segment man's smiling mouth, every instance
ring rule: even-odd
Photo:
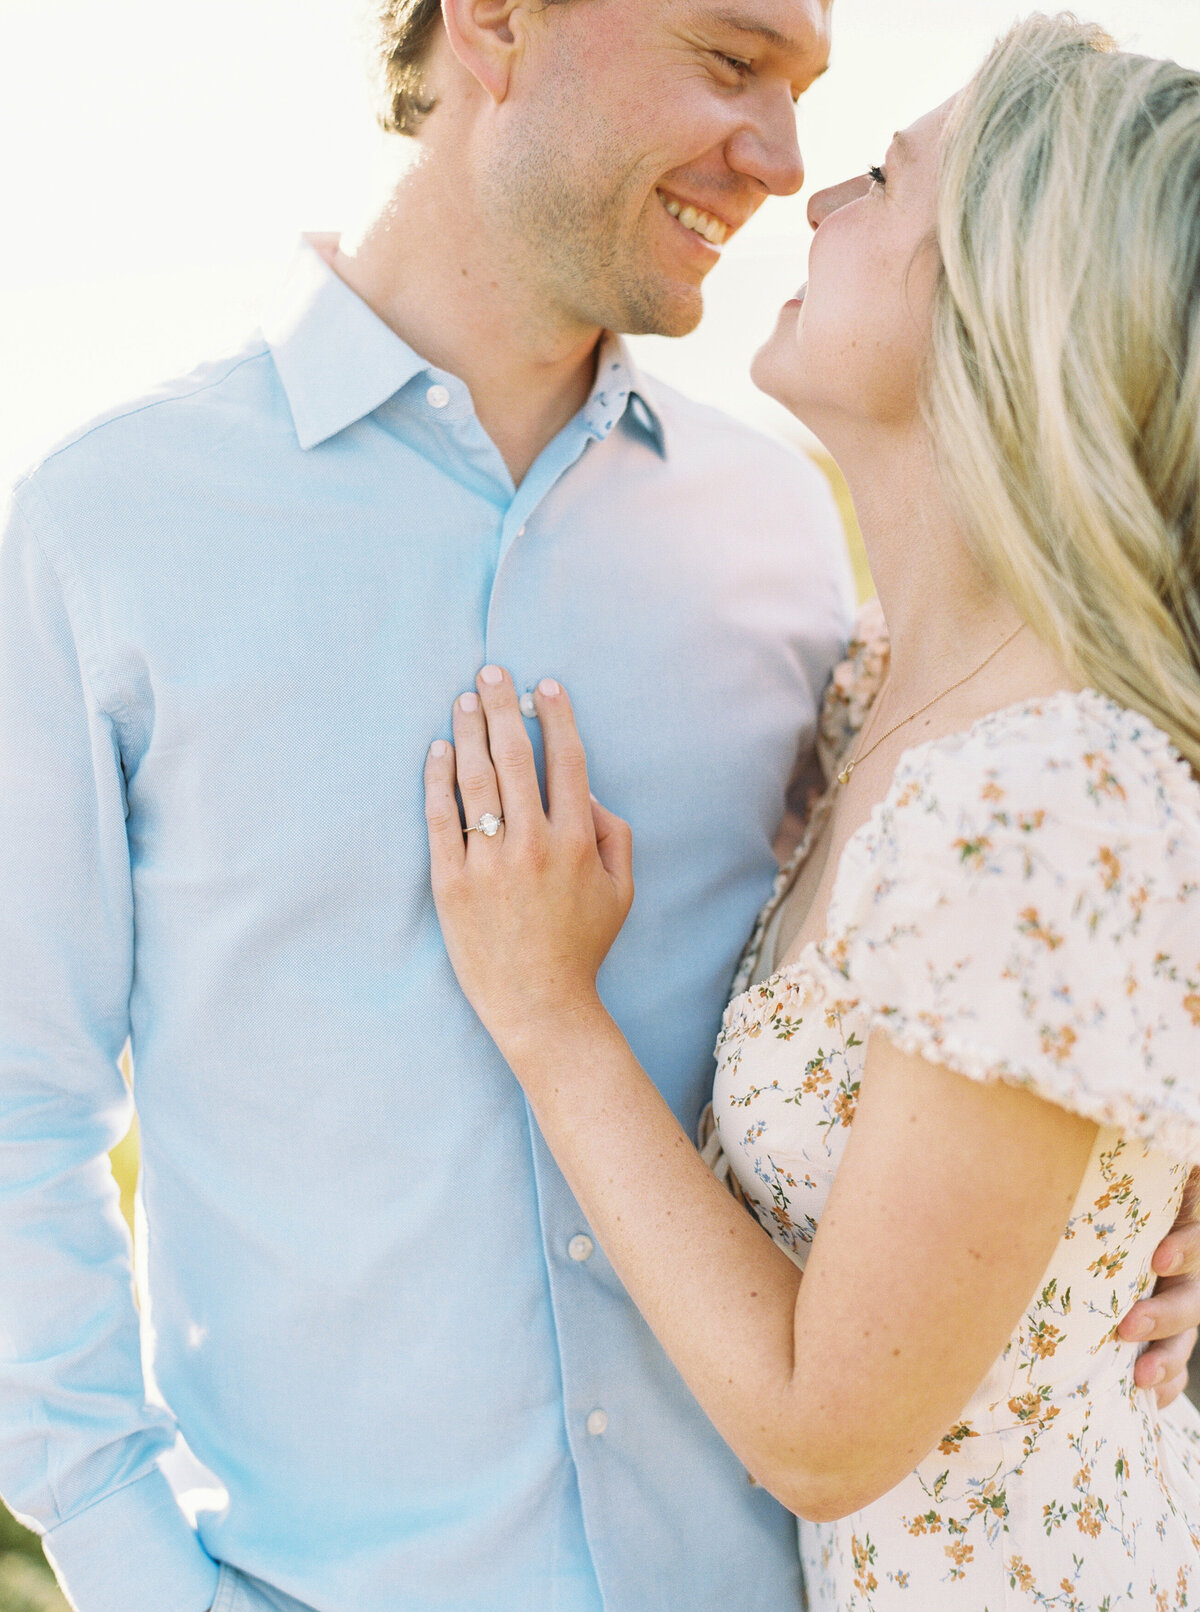
[[[657,193],[667,212],[686,228],[699,235],[713,247],[719,248],[724,246],[731,232],[727,225],[691,204],[684,202],[659,189]]]

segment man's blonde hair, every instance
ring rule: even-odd
[[[942,259],[926,385],[927,413],[947,486],[975,553],[1033,628],[1081,681],[1152,719],[1200,771],[1200,73],[1119,51],[1105,32],[1065,15],[1030,17],[1002,39],[952,109],[940,161],[938,233]]]

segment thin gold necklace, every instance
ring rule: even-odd
[[[988,654],[983,660],[964,676],[944,689],[890,728],[866,750],[855,755],[837,775],[837,782],[842,785],[847,784],[855,768],[896,732],[922,714],[943,698],[976,676],[1009,645],[1023,629],[1026,623],[1021,623],[1017,628]],[[867,729],[868,733],[872,722],[868,721]]]

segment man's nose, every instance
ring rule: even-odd
[[[844,206],[866,194],[872,183],[871,176],[864,174],[814,193],[807,206],[807,216],[812,229],[816,230],[826,218]]]
[[[769,194],[784,196],[795,194],[803,187],[805,172],[798,140],[795,108],[789,95],[785,93],[761,109],[759,116],[736,131],[727,145],[726,155],[730,168],[758,181]]]

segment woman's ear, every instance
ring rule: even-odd
[[[512,72],[520,53],[520,42],[523,31],[515,14],[523,14],[528,8],[521,0],[442,0],[443,19],[451,48],[459,62],[497,104],[505,100],[509,91]]]

